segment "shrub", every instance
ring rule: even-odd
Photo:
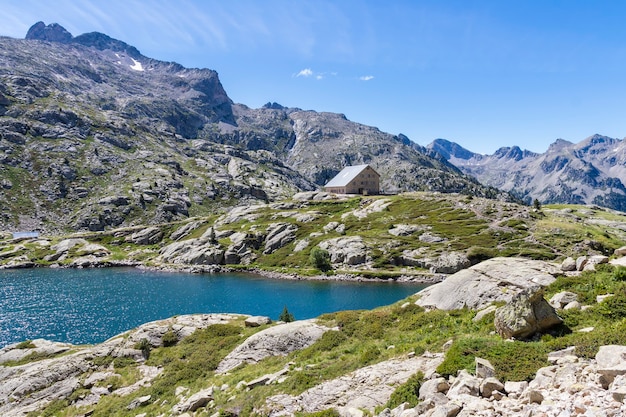
[[[381,353],[379,349],[378,348],[374,346],[370,346],[363,351],[359,359],[360,363],[364,365],[368,364],[374,361],[379,357]]]
[[[618,281],[626,281],[626,267],[619,267],[614,270],[614,271],[612,275],[613,280]]]
[[[151,350],[151,345],[149,341],[145,338],[144,338],[135,344],[135,349],[141,350],[143,355],[145,359],[149,359],[150,354]]]
[[[162,338],[162,342],[164,347],[168,347],[176,345],[178,342],[178,338],[172,329],[170,328],[168,331],[163,334]]]
[[[316,268],[323,272],[331,271],[332,267],[330,261],[330,255],[327,251],[316,246],[311,250],[309,258],[310,263]]]
[[[403,384],[397,387],[395,391],[391,394],[390,398],[385,406],[386,408],[393,409],[404,403],[409,403],[409,407],[415,407],[419,401],[419,390],[425,375],[420,371],[419,371],[412,376]]]
[[[549,348],[545,344],[533,342],[511,342],[502,340],[498,338],[480,337],[469,337],[455,341],[451,347],[446,353],[444,360],[437,368],[437,372],[445,376],[456,375],[457,370],[465,369],[473,373],[475,365],[475,357],[485,358],[491,362],[496,370],[496,377],[502,380],[520,381],[532,379],[539,368],[550,365],[547,361],[547,355]]]

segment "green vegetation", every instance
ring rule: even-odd
[[[311,250],[309,258],[312,265],[316,268],[323,272],[326,272],[332,269],[332,266],[330,260],[330,255],[327,251],[316,246]]]
[[[424,377],[423,373],[420,371],[408,379],[405,383],[397,387],[395,391],[392,394],[389,400],[385,406],[385,408],[393,409],[404,403],[408,403],[410,407],[415,407],[419,401],[419,390],[423,381]]]
[[[287,322],[291,322],[295,321],[295,319],[294,315],[289,312],[286,305],[284,307],[278,319],[280,321]]]

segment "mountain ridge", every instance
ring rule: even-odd
[[[594,204],[622,211],[626,211],[626,188],[623,180],[626,176],[626,141],[595,134],[577,143],[573,143],[559,138],[543,153],[536,153],[521,149],[517,146],[500,148],[491,155],[482,155],[467,150],[452,142],[444,140],[436,140],[427,147],[439,153],[450,162],[467,174],[475,177],[483,183],[512,193],[528,203],[536,199],[542,203],[561,203]]]
[[[231,101],[214,70],[193,68],[145,57],[134,47],[96,32],[74,37],[59,25],[46,25],[41,22],[31,28],[29,39],[0,38],[0,177],[2,182],[0,226],[10,230],[102,230],[114,227],[156,223],[218,212],[232,206],[283,199],[299,191],[316,189],[347,165],[369,163],[383,175],[384,192],[423,191],[456,192],[512,200],[508,194],[484,186],[432,152],[412,142],[403,135],[391,135],[376,128],[348,121],[344,115],[287,108],[273,102],[256,110]]]

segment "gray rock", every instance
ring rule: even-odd
[[[298,412],[309,413],[334,408],[344,410],[348,408],[357,408],[371,412],[378,406],[385,404],[397,386],[405,382],[420,369],[426,377],[432,375],[442,359],[442,355],[425,355],[420,357],[408,358],[396,358],[362,368],[333,380],[325,381],[299,395],[295,396],[282,394],[269,397],[264,406],[257,410],[260,414],[271,417],[292,415]]]
[[[272,253],[278,249],[283,247],[296,239],[296,233],[298,229],[296,225],[288,223],[274,223],[267,227],[267,236],[265,244],[264,254],[268,254]]]
[[[504,385],[504,390],[511,396],[515,398],[519,397],[528,387],[529,383],[526,381],[506,381]]]
[[[479,357],[475,357],[475,361],[476,377],[483,379],[488,378],[495,377],[495,369],[493,365],[487,360]]]
[[[331,263],[336,264],[357,265],[365,263],[367,259],[367,249],[361,237],[359,236],[350,236],[346,237],[341,237],[330,239],[323,241],[318,246],[329,253],[331,259]]]
[[[253,317],[248,317],[244,322],[245,326],[248,327],[258,327],[264,325],[271,324],[272,320],[269,317],[265,316],[251,316]]]
[[[424,381],[421,385],[419,390],[419,394],[418,399],[423,400],[433,397],[436,393],[443,393],[447,392],[450,387],[449,383],[446,379],[442,377],[431,379]]]
[[[202,238],[196,239],[189,239],[173,243],[164,247],[160,252],[159,260],[169,263],[196,265],[218,265],[224,263],[224,255],[225,251],[218,246],[211,243],[206,239]]]
[[[562,309],[568,304],[572,302],[577,301],[578,297],[576,293],[565,291],[556,294],[552,296],[549,302],[550,305],[557,309]]]
[[[575,271],[577,270],[576,259],[575,261],[572,257],[568,257],[562,262],[561,266],[561,270],[564,271]]]
[[[581,256],[576,259],[576,270],[578,271],[582,271],[586,265],[588,261],[587,257],[585,256]]]
[[[394,226],[387,231],[394,236],[408,236],[420,230],[423,230],[423,226],[404,224],[400,224]]]
[[[194,412],[200,408],[205,407],[213,398],[213,387],[207,388],[209,389],[202,390],[192,395],[188,398],[173,407],[173,411],[179,414],[186,412]]]
[[[445,252],[439,256],[436,261],[428,266],[431,273],[452,274],[471,266],[471,262],[464,253],[458,252]]]
[[[560,272],[558,268],[546,262],[517,258],[494,258],[458,272],[448,277],[442,282],[428,287],[417,294],[420,298],[415,302],[420,306],[445,310],[459,309],[463,308],[480,309],[487,307],[493,302],[508,302],[517,294],[523,290],[537,285],[546,286],[553,282]]]
[[[225,357],[218,366],[216,372],[221,375],[244,363],[255,363],[267,357],[274,356],[283,356],[293,351],[302,349],[309,346],[319,339],[328,328],[321,326],[311,320],[297,321],[283,324],[272,327],[252,335]]]
[[[447,241],[447,239],[433,234],[431,232],[427,232],[419,236],[419,241],[425,243],[441,243]]]
[[[151,399],[151,395],[147,395],[145,396],[139,397],[135,399],[127,406],[127,410],[132,410],[138,408],[138,407],[148,405]]]
[[[476,316],[471,320],[474,322],[478,322],[484,318],[486,316],[491,313],[496,311],[497,307],[492,305],[493,306],[488,306],[488,307],[477,312]]]
[[[130,235],[126,240],[135,244],[142,245],[151,245],[160,242],[163,237],[162,231],[157,227],[148,227]]]
[[[602,384],[605,389],[612,383],[616,376],[621,375],[626,375],[626,346],[614,345],[606,345],[600,347],[595,357],[597,364],[597,371],[602,377]]]
[[[480,394],[485,398],[490,398],[494,392],[504,392],[504,385],[497,378],[493,377],[488,377],[481,382],[480,387]]]
[[[473,396],[478,396],[480,391],[480,380],[477,378],[471,375],[464,370],[460,370],[458,374],[454,381],[451,385],[446,395],[448,398],[452,400],[460,396],[468,395]]]
[[[625,256],[626,254],[626,246],[622,246],[621,248],[615,249],[614,254],[617,256]]]
[[[563,322],[553,309],[543,297],[543,291],[540,287],[535,287],[524,290],[520,293],[508,304],[496,310],[494,323],[497,333],[506,339],[516,338],[519,339],[524,339],[528,338],[534,334],[548,329]]]

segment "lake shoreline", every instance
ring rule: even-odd
[[[31,263],[26,263],[0,267],[0,270],[48,268],[53,269],[64,269],[115,268],[128,267],[143,270],[200,274],[240,273],[257,275],[273,279],[303,281],[347,281],[351,282],[376,283],[384,282],[423,285],[431,285],[443,281],[448,276],[444,274],[407,274],[385,278],[377,277],[365,277],[358,274],[344,273],[329,275],[324,274],[312,275],[302,275],[291,272],[290,273],[264,270],[260,268],[235,268],[219,265],[176,265],[172,264],[152,265],[146,265],[139,262],[127,261],[104,261],[78,266],[67,266],[55,264],[48,266],[42,266]]]

